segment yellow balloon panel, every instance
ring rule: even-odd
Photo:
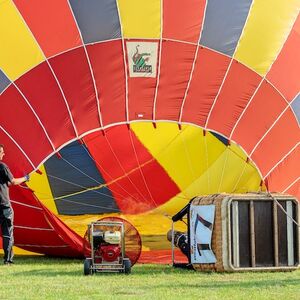
[[[161,19],[161,1],[157,0],[117,0],[120,14],[121,24],[124,38],[160,38],[161,26],[160,17]]]
[[[260,175],[254,165],[250,162],[246,162],[246,156],[242,150],[235,144],[225,148],[223,152],[213,157],[211,153],[218,143],[217,140],[208,144],[205,140],[209,135],[205,137],[198,137],[203,140],[204,147],[207,147],[208,150],[204,157],[199,157],[199,164],[202,161],[208,161],[207,168],[202,171],[195,180],[190,181],[190,183],[186,188],[182,189],[182,192],[174,197],[166,203],[153,211],[155,213],[160,213],[175,214],[183,207],[194,197],[200,195],[219,193],[244,193],[252,191],[259,191],[261,179]]]
[[[201,175],[216,159],[225,148],[225,145],[219,142],[216,142],[217,139],[208,133],[205,139],[201,138],[203,135],[203,131],[201,128],[193,126],[183,126],[180,131],[176,123],[158,123],[156,130],[151,123],[137,123],[132,124],[132,128],[138,138],[174,181],[178,185],[181,190],[183,190]],[[204,154],[208,151],[209,155]],[[204,156],[207,159],[203,160]]]
[[[246,155],[240,151],[238,145],[233,144],[227,148],[225,153],[218,159],[219,166],[218,164],[214,165],[218,168],[214,171],[218,172],[217,171],[219,167],[220,171],[221,177],[217,188],[217,193],[245,193],[251,191],[258,191],[260,187],[261,178],[257,170],[251,162],[246,162]]]
[[[41,175],[37,173],[32,174],[29,182],[27,183],[30,188],[34,191],[34,193],[39,200],[51,211],[55,214],[58,214],[51,189],[49,183],[48,179],[46,175],[46,171],[44,165],[42,165],[39,170],[43,173]]]
[[[276,58],[287,38],[289,32],[299,12],[299,0],[265,0],[261,1],[254,1],[249,14],[248,19],[237,48],[234,58],[251,68],[261,75],[265,75]]]
[[[44,56],[39,47],[12,1],[0,1],[0,67],[9,79],[13,81],[32,68],[44,60]]]

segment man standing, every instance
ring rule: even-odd
[[[4,253],[4,264],[8,265],[13,263],[13,245],[14,241],[13,232],[13,218],[14,214],[11,205],[9,195],[9,191],[8,189],[9,185],[18,185],[24,182],[29,180],[29,175],[19,178],[14,178],[7,165],[4,163],[2,161],[4,154],[4,146],[0,143],[0,223],[2,232],[2,236]]]

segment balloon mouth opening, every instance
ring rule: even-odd
[[[171,122],[156,122],[156,127],[150,122],[139,122],[132,122],[129,129],[126,124],[116,125],[106,129],[104,134],[99,130],[88,133],[79,140],[71,141],[59,150],[59,155],[53,155],[43,163],[44,170],[43,175],[49,192],[48,197],[55,205],[58,214],[67,215],[99,214],[110,213],[141,214],[150,212],[163,214],[173,212],[176,206],[186,203],[195,196],[224,192],[235,193],[242,193],[261,190],[261,178],[255,166],[239,146],[217,133],[208,130],[204,132],[203,128],[187,124],[182,124],[180,129],[177,123]]]

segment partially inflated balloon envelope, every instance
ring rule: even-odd
[[[224,192],[237,193],[265,190],[287,193],[299,197],[300,153],[299,141],[300,95],[300,33],[299,0],[186,0],[79,0],[14,0],[1,0],[0,6],[0,143],[5,145],[5,160],[16,177],[33,172],[27,187],[11,187],[11,197],[15,213],[15,245],[23,249],[40,253],[67,256],[82,256],[83,237],[88,224],[104,216],[121,216],[136,226],[142,236],[144,253],[149,252],[154,262],[169,246],[165,236],[170,227],[169,216],[178,211],[194,196]]]

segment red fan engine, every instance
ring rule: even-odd
[[[106,217],[89,225],[85,237],[85,252],[87,256],[84,263],[84,274],[87,275],[97,272],[121,272],[127,274],[131,273],[131,267],[137,260],[141,251],[141,239],[135,227],[127,221],[123,219],[114,217],[115,218],[108,218]]]
[[[100,262],[116,262],[119,258],[122,250],[121,247],[121,232],[119,231],[103,231],[99,230],[101,231],[95,231],[94,234],[94,247],[95,251],[99,254],[99,258],[101,258]]]
[[[110,245],[104,245],[100,246],[100,252],[104,261],[111,262],[116,261],[118,257],[119,257],[121,252],[121,248],[120,246]]]

